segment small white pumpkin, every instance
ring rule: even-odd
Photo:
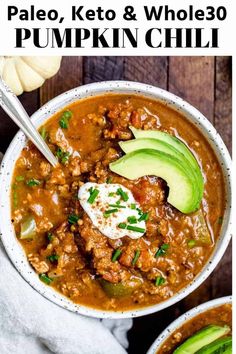
[[[60,67],[61,61],[61,56],[0,56],[0,75],[6,83],[12,90],[16,95],[20,95],[25,91],[29,92],[42,86],[46,79],[50,78],[57,73]]]

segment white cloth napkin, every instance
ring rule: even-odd
[[[28,285],[13,266],[6,254],[0,240],[0,354],[43,354],[47,353],[68,354],[123,354],[127,353],[125,349],[128,345],[127,336],[127,332],[132,326],[132,319],[118,320],[99,320],[72,313],[54,304],[35,291],[32,287]]]

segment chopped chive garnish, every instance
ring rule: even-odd
[[[110,192],[108,195],[110,197],[112,197],[116,194],[114,192]]]
[[[127,219],[127,221],[131,224],[133,224],[137,223],[137,218],[134,216],[129,216]]]
[[[141,209],[140,208],[136,208],[136,210],[137,210],[139,215],[141,216],[143,213]]]
[[[64,164],[67,162],[70,156],[70,153],[66,151],[64,151],[60,148],[58,148],[56,152],[56,155],[61,163]]]
[[[48,135],[45,127],[41,127],[43,128],[40,130],[40,135],[42,136],[43,140],[46,140],[47,136]]]
[[[108,177],[106,180],[106,183],[109,184],[112,182],[112,177]]]
[[[52,241],[53,237],[52,233],[48,232],[47,235],[47,237],[50,243]]]
[[[39,274],[39,279],[48,285],[50,285],[53,280],[54,279],[52,279],[47,275],[43,273],[44,274]]]
[[[147,213],[143,213],[138,220],[139,222],[143,221],[147,221],[149,218],[149,214]]]
[[[126,223],[119,223],[118,226],[120,229],[126,229],[127,225]]]
[[[155,255],[155,259],[156,258],[165,254],[166,254],[167,249],[169,248],[169,244],[162,244],[161,246],[157,251]]]
[[[68,110],[64,112],[63,112],[61,117],[59,121],[59,123],[60,127],[64,129],[68,129],[69,123],[69,121],[72,116],[72,112]]]
[[[127,207],[122,205],[116,204],[109,204],[109,207],[120,208],[125,208]]]
[[[139,233],[144,233],[145,231],[145,229],[143,228],[138,227],[130,225],[128,225],[125,223],[120,223],[119,222],[118,227],[122,229],[126,229],[132,231],[141,232]]]
[[[59,256],[55,254],[54,254],[47,256],[47,258],[49,261],[53,263],[54,262],[58,260],[59,258]]]
[[[63,117],[59,120],[59,123],[60,127],[64,129],[68,129],[68,124],[69,122],[67,121],[69,120]]]
[[[56,156],[59,158],[61,158],[63,153],[62,149],[60,148],[59,147],[56,151]]]
[[[130,207],[133,211],[134,210],[136,209],[136,204],[132,203]]]
[[[70,119],[72,116],[72,112],[69,110],[67,110],[63,112],[62,116],[67,119]]]
[[[112,262],[115,262],[120,256],[122,252],[122,250],[118,249],[116,250],[115,250],[112,256]]]
[[[128,201],[129,198],[127,193],[122,190],[122,188],[118,188],[117,192],[115,193],[118,195],[120,195],[123,201]]]
[[[118,211],[117,207],[116,209],[113,209],[107,210],[103,213],[104,217],[109,217],[109,215]]]
[[[223,222],[223,217],[221,215],[218,219],[218,223],[220,226]]]
[[[194,240],[189,240],[187,244],[189,245],[187,246],[191,248],[194,247],[196,245],[196,241]]]
[[[34,186],[40,185],[41,182],[39,180],[35,179],[31,179],[27,181],[26,184],[31,187]]]
[[[90,192],[90,196],[87,201],[88,203],[92,204],[95,200],[99,193],[99,190],[97,189],[91,189]]]
[[[127,225],[127,230],[135,231],[136,232],[145,233],[145,229],[143,228],[138,227],[130,225]]]
[[[158,286],[163,285],[165,282],[165,278],[164,278],[160,276],[158,276],[155,281],[155,285]]]
[[[68,161],[70,154],[69,152],[65,152],[62,158],[61,159],[61,163],[64,164]]]
[[[80,218],[79,216],[75,214],[72,214],[68,216],[68,222],[71,224],[76,224],[77,222]]]
[[[17,182],[24,181],[25,177],[24,179],[24,176],[16,176],[16,178],[15,178]]]
[[[134,257],[132,261],[132,262],[133,267],[136,263],[140,255],[140,250],[136,250],[135,253]]]

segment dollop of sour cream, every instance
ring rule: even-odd
[[[138,202],[134,198],[132,192],[121,184],[110,184],[104,183],[100,184],[88,182],[81,186],[78,193],[78,197],[81,205],[90,218],[94,226],[98,228],[101,233],[111,239],[118,239],[127,236],[133,239],[139,239],[146,231],[146,225],[145,221],[147,218],[147,214],[143,213]]]

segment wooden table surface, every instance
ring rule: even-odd
[[[232,66],[230,57],[64,57],[60,71],[55,77],[47,81],[43,87],[30,93],[25,93],[19,98],[30,115],[44,103],[59,94],[67,90],[80,85],[98,81],[111,80],[129,80],[147,83],[166,89],[188,101],[200,110],[212,123],[221,135],[227,147],[231,152],[231,72]],[[187,310],[210,299],[232,294],[232,287],[231,278],[232,262],[231,247],[228,247],[226,253],[218,266],[212,274],[196,291],[180,302],[158,313],[135,319],[133,328],[129,333],[130,346],[128,353],[144,354],[158,334],[172,321]],[[1,110],[0,119],[0,151],[4,152],[18,129]]]

